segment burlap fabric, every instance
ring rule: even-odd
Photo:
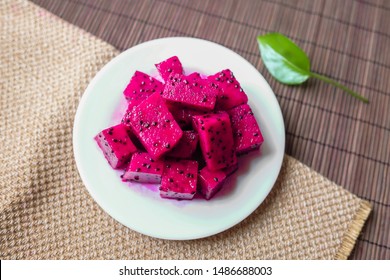
[[[343,259],[347,258],[371,209],[369,204],[336,185],[289,156],[285,157],[281,173],[273,190],[264,203],[249,217],[240,224],[225,232],[205,239],[189,241],[170,241],[151,238],[128,229],[111,218],[93,201],[80,179],[74,161],[72,147],[72,129],[74,117],[79,100],[88,83],[100,68],[119,52],[105,43],[28,2],[3,0],[0,4],[0,32],[1,38],[0,63],[0,143],[1,147],[0,166],[0,258],[5,259],[233,259]]]

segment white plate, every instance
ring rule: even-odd
[[[104,66],[91,82],[82,97],[76,114],[73,133],[74,154],[80,175],[91,196],[111,216],[124,225],[143,234],[159,238],[179,240],[202,238],[221,232],[239,223],[255,210],[263,201],[272,188],[280,171],[284,153],[285,141],[284,123],[279,105],[271,88],[259,72],[246,60],[234,52],[220,45],[208,41],[191,38],[164,38],[143,43],[125,51]],[[134,72],[138,70],[157,76],[154,64],[176,54],[186,70],[197,71],[208,75],[227,68],[231,69],[249,97],[249,103],[260,126],[265,140],[261,153],[256,153],[240,158],[240,169],[229,180],[222,191],[209,201],[198,199],[190,201],[179,201],[160,198],[156,186],[141,186],[135,183],[122,183],[119,172],[111,169],[92,137],[102,130],[119,122],[126,106],[122,93]]]

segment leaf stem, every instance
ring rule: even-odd
[[[369,103],[369,100],[366,98],[351,90],[345,86],[339,83],[338,82],[327,77],[319,74],[318,73],[310,72],[310,76],[321,80],[331,84],[345,91],[354,97],[361,101],[365,103]]]

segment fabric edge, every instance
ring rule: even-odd
[[[362,230],[362,229],[370,214],[372,210],[372,205],[368,201],[362,200],[354,218],[350,224],[342,240],[342,242],[335,257],[336,260],[347,260],[353,249],[357,241],[357,239]]]

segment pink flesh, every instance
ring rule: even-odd
[[[196,193],[197,185],[198,164],[196,161],[186,160],[165,160],[164,172],[163,173],[160,190],[160,196],[165,198],[184,199],[192,199]]]
[[[172,103],[167,103],[167,105],[174,118],[177,122],[181,128],[191,128],[192,124],[192,116],[205,114],[208,112],[188,108],[184,108]]]
[[[106,129],[101,132],[94,138],[103,152],[106,158],[109,163],[114,169],[118,169],[124,166],[128,161],[132,153],[134,153],[137,149],[131,141],[127,132],[127,127],[122,124],[120,124]]]
[[[163,84],[157,80],[142,72],[136,71],[129,83],[124,91],[125,98],[128,102],[128,111],[139,104],[146,99],[155,92],[162,93],[164,88]]]
[[[235,144],[236,151],[238,155],[250,152],[251,151],[259,149],[264,140],[261,131],[249,105],[248,104],[244,104],[228,111],[231,118],[233,133]]]
[[[171,75],[166,83],[163,94],[163,98],[168,101],[180,104],[182,106],[199,110],[210,110],[214,109],[216,98],[216,90],[210,86],[210,81],[201,79],[198,73],[193,73],[192,75],[186,76],[178,74]]]
[[[198,134],[203,156],[209,169],[213,171],[222,169],[236,164],[237,162],[236,153],[234,147],[233,135],[231,127],[229,115],[225,112],[219,112],[219,113],[196,116],[193,117],[193,125]]]
[[[133,154],[129,165],[126,171],[123,176],[123,180],[129,180],[138,182],[143,183],[160,183],[164,165],[163,161],[159,160],[153,160],[148,153],[139,152]]]
[[[157,69],[164,81],[167,81],[170,75],[173,74],[182,74],[183,72],[183,68],[181,63],[177,56],[174,56],[170,58],[155,65]]]
[[[207,199],[209,199],[217,193],[222,187],[224,182],[225,182],[226,176],[225,172],[221,170],[215,171],[211,171],[206,167],[204,167],[199,173],[198,178],[198,182],[200,193]]]
[[[136,107],[133,111],[128,113],[124,118],[123,122],[131,127],[132,131],[137,137],[150,155],[155,161],[173,148],[180,139],[183,133],[182,131],[165,104],[159,93],[155,93]]]
[[[245,93],[242,89],[239,82],[237,81],[232,72],[228,69],[227,69],[208,77],[208,79],[212,84],[218,88],[217,100],[216,101],[215,109],[220,110],[227,110],[239,105],[247,103],[248,101],[247,95]]]
[[[166,154],[166,156],[175,158],[188,159],[190,158],[195,151],[197,146],[198,140],[198,134],[194,131],[183,131],[183,135],[179,142],[177,144],[170,152]]]

